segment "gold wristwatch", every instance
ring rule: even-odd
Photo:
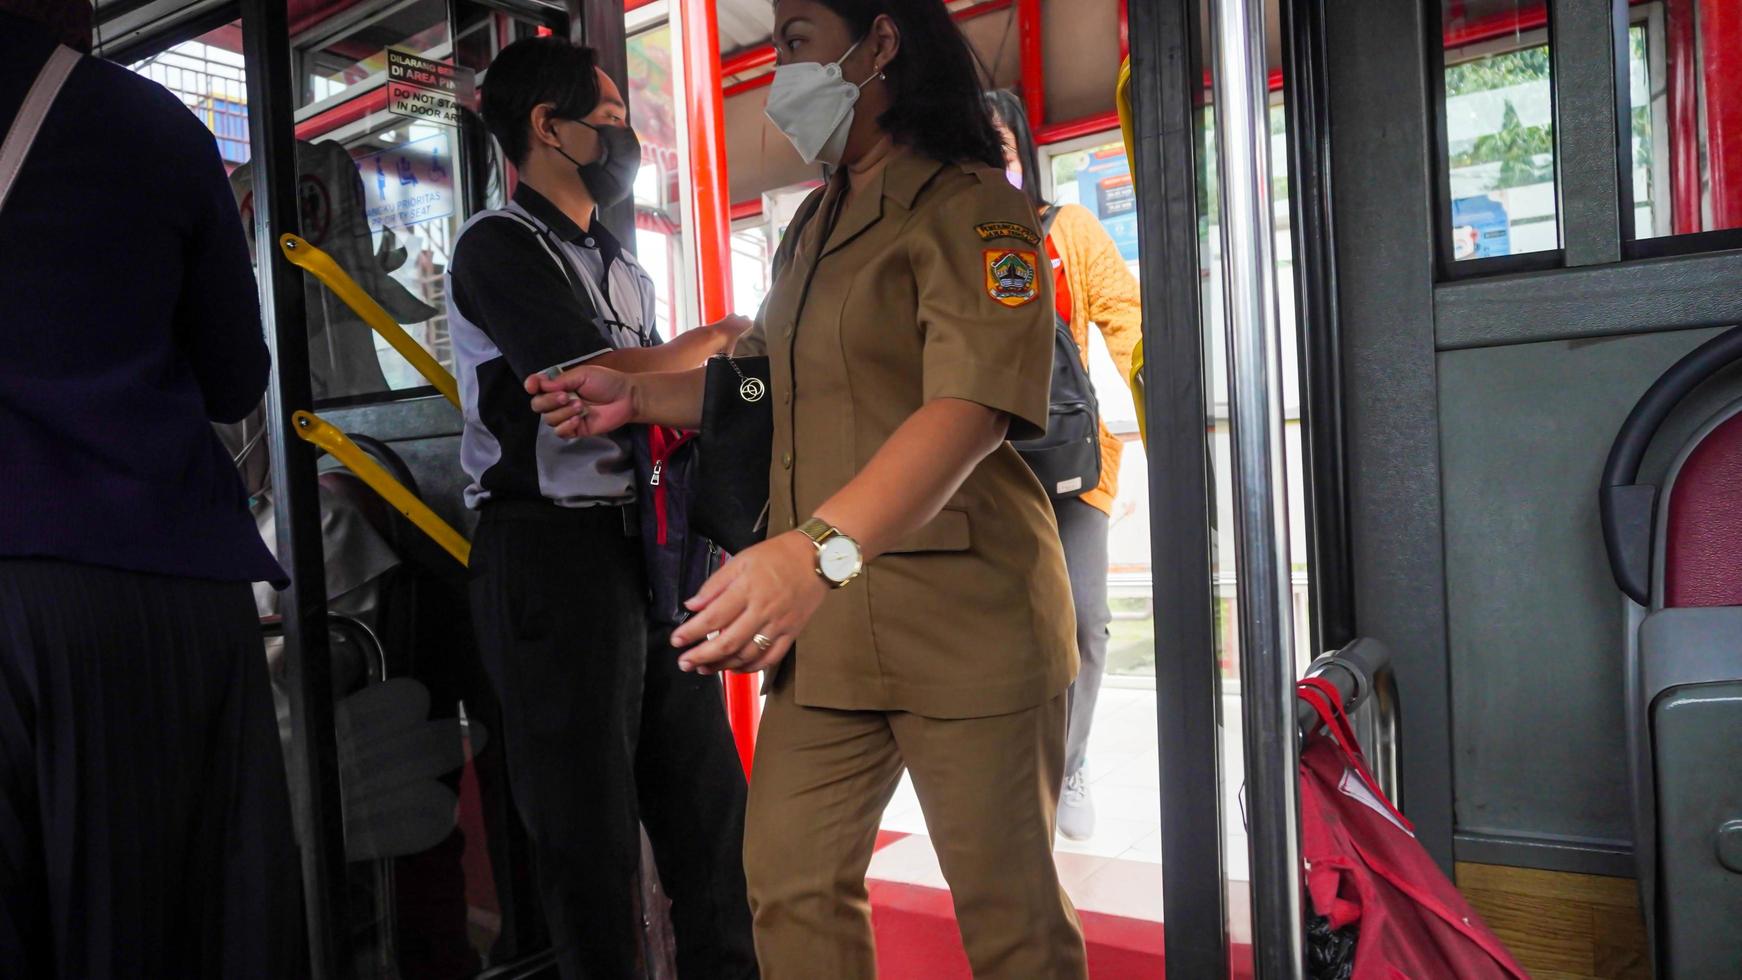
[[[842,588],[859,576],[863,569],[862,553],[856,541],[822,519],[813,517],[798,528],[817,548],[816,572],[833,589]]]

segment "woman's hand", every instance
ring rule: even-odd
[[[542,374],[531,375],[525,382],[526,391],[533,396],[531,407],[564,439],[607,434],[633,421],[635,414],[634,382],[629,375],[601,366],[580,365],[553,377]]]
[[[809,538],[794,530],[752,547],[731,559],[703,585],[697,595],[685,604],[695,615],[672,633],[672,644],[680,649],[710,638],[679,656],[680,668],[706,675],[727,669],[747,673],[773,668],[789,653],[797,637],[825,598],[829,587],[816,572],[816,548]],[[774,642],[763,648],[754,639],[759,635]]]

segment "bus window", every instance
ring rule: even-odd
[[[386,78],[388,47],[444,61],[453,55],[445,0],[417,0],[413,3],[393,5],[359,24],[331,8],[335,6],[346,7],[354,4],[324,5],[319,11],[320,24],[291,24],[291,33],[300,53],[301,77],[299,106],[341,99],[354,89],[374,87]]]
[[[683,312],[694,305],[678,292],[691,277],[685,275],[683,212],[680,183],[685,178],[680,162],[680,134],[675,107],[676,83],[672,45],[673,33],[667,22],[631,35],[627,40],[627,71],[631,119],[642,144],[642,164],[634,186],[636,256],[656,285],[656,327],[665,339],[694,322],[694,315]]]
[[[1453,261],[1462,261],[1553,250],[1559,247],[1552,91],[1547,6],[1544,0],[1443,0],[1444,102],[1440,117],[1450,214],[1443,212]]]
[[[1639,240],[1742,228],[1742,9],[1733,3],[1707,2],[1654,2],[1630,4],[1618,28],[1625,30],[1628,60],[1627,113],[1631,126],[1622,136],[1630,146],[1631,178],[1623,188],[1631,197],[1632,239]]]
[[[213,133],[226,168],[231,172],[249,160],[249,142],[245,69],[241,48],[240,22],[218,28],[198,38],[178,44],[131,67],[133,71],[155,81],[177,96]]]

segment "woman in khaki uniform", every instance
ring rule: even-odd
[[[874,980],[875,958],[865,878],[882,812],[907,768],[925,813],[977,978],[1085,978],[1082,934],[1052,862],[1053,821],[1063,774],[1068,688],[1077,668],[1071,595],[1050,501],[1006,439],[1037,435],[1046,422],[1052,353],[1052,295],[1032,206],[1003,176],[1003,157],[966,44],[938,0],[778,0],[774,39],[780,58],[768,112],[805,157],[834,165],[830,182],[806,203],[783,241],[772,291],[744,347],[770,355],[775,426],[768,540],[731,560],[689,605],[696,615],[673,636],[685,669],[771,672],[747,814],[746,863],[759,959],[767,980]],[[564,436],[601,433],[632,421],[698,426],[703,373],[630,376],[583,365],[555,379],[529,378],[534,407]]]

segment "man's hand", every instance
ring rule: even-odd
[[[533,396],[531,406],[560,437],[567,439],[608,434],[633,421],[635,414],[634,382],[630,375],[601,366],[580,365],[553,377],[537,373],[526,380],[524,389]]]

